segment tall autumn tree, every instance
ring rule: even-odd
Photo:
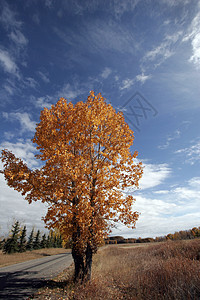
[[[142,175],[142,164],[136,161],[137,152],[131,153],[130,147],[132,146],[134,138],[133,132],[125,121],[122,112],[116,113],[111,104],[107,104],[101,94],[95,95],[92,91],[85,102],[79,101],[74,105],[63,98],[58,101],[56,105],[52,105],[50,109],[45,108],[41,113],[40,122],[37,126],[33,141],[40,153],[35,156],[45,164],[39,169],[31,170],[23,161],[7,150],[3,150],[1,158],[4,165],[3,172],[8,185],[21,193],[29,203],[39,200],[48,203],[48,211],[44,219],[49,228],[58,228],[65,240],[71,239],[72,253],[75,266],[75,279],[89,279],[91,275],[92,257],[100,244],[115,222],[121,222],[129,227],[134,228],[139,214],[133,210],[134,199],[132,195],[127,195],[127,188],[131,186],[137,188],[138,182]]]

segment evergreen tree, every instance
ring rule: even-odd
[[[11,237],[7,239],[7,240],[4,244],[3,248],[3,252],[6,253],[11,254],[19,251],[19,240],[20,225],[18,221],[17,220],[13,226],[12,224]]]
[[[0,250],[3,249],[4,243],[5,243],[5,239],[4,239],[0,241]]]
[[[53,245],[52,237],[50,233],[47,238],[47,248],[51,248]]]
[[[34,234],[34,230],[33,228],[29,236],[28,241],[26,248],[28,250],[32,251],[33,249],[33,244]]]
[[[40,247],[42,248],[46,248],[47,246],[47,242],[46,235],[45,233],[42,237],[42,239],[40,243]]]
[[[57,248],[57,237],[58,236],[54,235],[53,240],[53,248]]]
[[[19,247],[19,252],[25,252],[26,250],[26,226],[24,226],[20,236]]]
[[[57,238],[57,246],[58,248],[62,248],[62,242],[63,244],[62,237],[60,234]]]
[[[33,243],[33,249],[38,250],[36,249],[40,249],[40,230],[38,230]]]

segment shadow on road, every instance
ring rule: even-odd
[[[30,274],[30,272],[16,272],[12,274],[4,272],[6,273],[0,273],[0,299],[26,299],[29,297],[40,288],[46,285],[46,280],[39,278],[26,278],[27,274],[31,275]],[[36,272],[33,272],[33,276],[34,274]]]
[[[70,280],[65,280],[57,282],[53,280],[47,279],[37,278],[26,278],[27,273],[30,277],[30,272],[17,272],[13,274],[8,273],[4,272],[6,273],[1,273],[0,282],[0,299],[7,299],[11,300],[18,299],[34,299],[34,294],[37,294],[38,289],[43,288],[54,289],[58,288],[60,289],[64,289],[69,284]],[[32,275],[37,274],[37,272],[32,272]],[[4,280],[2,282],[2,278],[3,276]]]
[[[50,279],[58,275],[64,268],[68,268],[72,262],[71,254],[61,254],[58,256],[52,256],[48,261],[46,258],[29,262],[31,263],[26,264],[24,263],[3,268],[0,269],[0,299],[35,299],[30,297],[37,293],[38,289],[43,287],[50,288],[54,288],[58,287],[62,289],[67,285],[67,282],[57,282]]]

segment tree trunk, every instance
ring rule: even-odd
[[[93,254],[91,246],[88,244],[87,243],[86,255],[85,268],[84,272],[85,270],[84,275],[84,280],[88,281],[89,280],[91,279],[91,275],[92,263],[92,254]]]
[[[91,246],[88,243],[86,250],[84,254],[82,256],[79,252],[78,254],[75,248],[72,248],[72,255],[74,260],[75,270],[74,281],[76,282],[80,280],[83,282],[89,281],[91,278],[92,260],[92,254],[93,254]],[[85,264],[84,262],[85,260]]]
[[[75,270],[74,281],[76,282],[83,279],[84,273],[84,261],[83,256],[82,256],[76,252],[76,250],[72,248],[72,256],[74,260]]]

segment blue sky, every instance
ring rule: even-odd
[[[34,157],[35,149],[31,141],[41,110],[56,103],[59,97],[65,97],[74,103],[80,100],[86,100],[90,90],[101,93],[115,109],[123,111],[127,122],[136,134],[132,151],[138,150],[139,154],[138,159],[144,163],[145,167],[139,190],[134,193],[136,200],[135,207],[141,214],[134,231],[120,225],[112,233],[129,237],[159,236],[200,225],[200,131],[200,83],[200,1],[178,0],[87,1],[42,0],[15,1],[1,0],[0,7],[0,123],[0,149],[7,148],[26,161],[31,168],[40,167]],[[0,187],[1,231],[6,232],[14,217],[30,227],[34,226],[43,230],[42,216],[46,210],[44,204],[36,203],[29,206],[17,192],[7,187],[2,175],[0,175]]]

